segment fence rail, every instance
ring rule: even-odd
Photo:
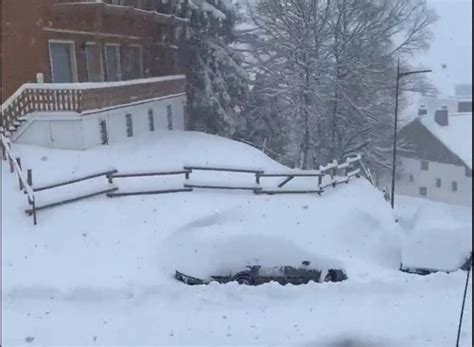
[[[28,175],[25,174],[21,166],[21,159],[13,154],[11,147],[11,141],[2,135],[1,136],[2,159],[9,162],[10,170],[11,173],[16,173],[19,181],[19,189],[26,194],[28,199],[28,203],[31,207],[31,215],[33,216],[34,224],[37,225],[36,204],[35,195],[34,191],[32,187],[31,170],[28,170]]]
[[[262,170],[257,169],[192,166],[186,166],[182,169],[169,171],[121,173],[117,170],[109,170],[43,186],[33,189],[32,180],[32,173],[29,169],[27,177],[21,169],[21,161],[12,154],[10,141],[2,135],[3,159],[9,161],[12,172],[17,172],[20,187],[28,196],[28,200],[31,207],[24,212],[34,216],[34,221],[36,226],[36,211],[54,207],[101,195],[105,195],[110,198],[144,195],[151,195],[192,192],[196,189],[231,190],[237,190],[252,191],[255,195],[310,194],[316,194],[321,195],[326,187],[347,183],[355,177],[360,177],[362,170],[362,156],[347,158],[342,164],[335,161],[321,168],[317,171],[292,171],[276,173],[266,173]],[[105,176],[109,184],[114,183],[114,179],[137,178],[165,176],[184,175],[186,180],[183,186],[177,188],[162,190],[153,190],[134,192],[119,192],[119,188],[111,186],[103,190],[58,201],[42,206],[35,206],[35,193],[49,190]],[[196,171],[236,173],[255,175],[257,185],[235,186],[214,184],[194,184],[189,181],[191,174]],[[306,178],[317,178],[314,188],[310,187],[302,190],[288,189],[281,189],[294,178]],[[278,185],[278,189],[265,189],[260,186],[261,178],[284,178],[285,180]],[[343,173],[339,174],[342,169]]]

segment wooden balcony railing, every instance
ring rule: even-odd
[[[56,3],[60,4],[77,3],[103,3],[109,5],[132,7],[148,11],[155,11],[160,13],[171,14],[176,14],[183,9],[188,8],[189,4],[189,0],[56,0]]]
[[[25,84],[14,94],[1,105],[0,128],[0,133],[9,138],[25,120],[28,114],[34,112],[74,112],[81,113],[88,111],[114,107],[158,98],[170,95],[184,94],[186,82],[184,75],[178,75],[128,81],[112,82],[86,83],[64,84]]]

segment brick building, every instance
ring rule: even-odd
[[[108,143],[111,138],[103,138],[104,125],[109,128],[117,125],[111,114],[112,110],[131,116],[136,123],[148,123],[147,128],[160,128],[159,121],[152,118],[156,113],[165,118],[163,128],[182,128],[183,124],[185,77],[180,75],[178,37],[186,32],[187,0],[2,0],[2,46],[0,62],[2,74],[1,92],[2,110],[2,133],[15,141],[61,148],[85,148],[102,143]],[[53,124],[65,129],[65,119],[91,119],[94,113],[97,119],[99,134],[81,134],[81,140],[74,144],[62,141],[55,135],[29,123],[54,117],[63,119],[63,124]],[[48,136],[56,141],[47,141]],[[178,118],[173,124],[173,116]]]

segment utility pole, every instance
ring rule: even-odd
[[[471,272],[472,270],[472,263],[473,261],[472,252],[469,261],[469,266],[467,276],[466,286],[465,287],[463,299],[461,312],[459,325],[458,327],[458,331],[456,347],[460,347],[461,337],[463,319],[468,290]]]
[[[396,163],[397,155],[398,129],[399,117],[399,108],[400,86],[401,78],[411,75],[417,74],[428,73],[432,72],[432,70],[423,70],[417,71],[401,72],[401,62],[399,58],[398,62],[397,69],[396,97],[395,114],[394,136],[393,149],[392,176],[391,204],[393,210],[395,207],[395,198],[396,176],[396,171],[397,167]]]

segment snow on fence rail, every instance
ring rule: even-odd
[[[16,170],[19,179],[20,189],[28,195],[28,200],[31,208],[24,211],[29,215],[33,215],[35,225],[37,224],[36,211],[63,205],[101,195],[105,195],[109,198],[143,195],[168,194],[172,193],[191,192],[195,189],[238,190],[251,191],[258,195],[265,194],[269,195],[282,194],[316,194],[321,195],[326,187],[331,186],[335,187],[340,184],[347,183],[354,177],[360,177],[361,167],[354,168],[356,164],[362,165],[361,156],[348,158],[342,164],[335,161],[314,171],[298,171],[294,170],[277,173],[266,173],[261,169],[190,166],[186,166],[181,170],[150,172],[120,173],[116,170],[110,170],[50,184],[40,187],[33,188],[32,170],[28,170],[27,178],[21,168],[21,161],[13,156],[11,149],[11,142],[2,135],[3,159],[9,161],[12,173]],[[113,186],[107,189],[58,201],[42,206],[36,206],[35,199],[36,193],[50,190],[101,177],[105,177],[110,185],[116,180],[130,178],[139,178],[161,176],[178,176],[183,174],[185,179],[184,188],[127,192],[117,192],[120,188]],[[233,173],[254,175],[257,186],[239,186],[196,184],[189,183],[191,176],[195,171]],[[314,188],[299,190],[285,190],[281,189],[293,179],[302,177],[311,178],[318,178]],[[260,185],[262,178],[285,178],[274,190],[264,190]],[[342,176],[339,171],[343,171]]]
[[[1,136],[2,160],[8,161],[11,173],[16,173],[19,181],[19,189],[26,194],[28,199],[28,203],[31,207],[31,213],[35,225],[37,224],[36,205],[35,195],[32,186],[32,171],[28,169],[28,173],[26,176],[22,168],[21,161],[19,157],[14,156],[11,147],[11,141],[2,135]]]
[[[192,171],[184,169],[184,170],[169,171],[163,172],[151,172],[129,173],[115,173],[107,176],[109,183],[112,184],[114,179],[135,178],[151,177],[164,176],[175,176],[184,175],[187,180]],[[194,189],[184,187],[184,188],[160,190],[139,191],[125,192],[112,192],[107,194],[107,197],[112,198],[129,196],[148,195],[153,195],[168,194],[186,192],[192,192]]]
[[[119,189],[116,187],[110,187],[108,188],[97,191],[90,193],[79,195],[74,197],[55,201],[55,202],[35,207],[35,209],[28,209],[24,212],[30,215],[38,211],[71,203],[114,192]],[[78,183],[90,180],[101,177],[107,177],[114,174],[118,172],[116,169],[102,172],[96,173],[73,179],[55,183],[40,187],[32,188],[35,193],[42,192]]]

